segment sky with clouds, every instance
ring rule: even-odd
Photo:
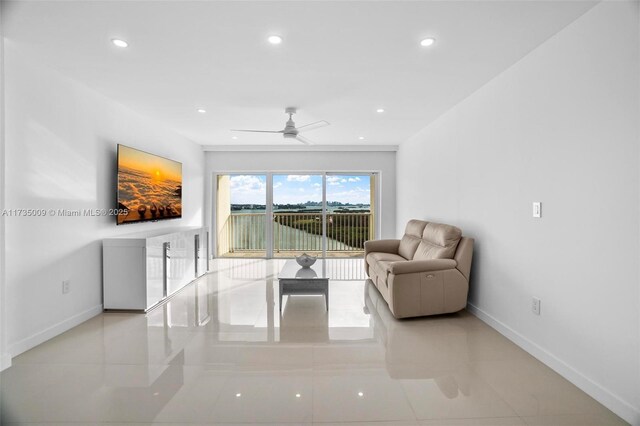
[[[303,203],[307,201],[322,201],[322,175],[273,175],[274,193],[274,204],[292,204]],[[354,204],[370,204],[370,176],[364,175],[328,175],[327,180],[327,202],[335,201]],[[257,175],[232,175],[230,179],[231,193],[231,204],[265,204],[266,194],[266,177]]]

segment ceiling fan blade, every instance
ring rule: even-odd
[[[267,133],[281,133],[285,132],[282,130],[278,131],[274,131],[256,130],[236,129],[231,129],[231,131],[238,132],[248,132]]]
[[[312,145],[313,143],[308,139],[302,136],[298,135],[297,134],[296,139],[299,141],[307,145]]]
[[[330,123],[324,120],[320,120],[322,121],[319,121],[302,126],[296,128],[299,132],[306,131],[314,130],[323,127],[330,125]]]

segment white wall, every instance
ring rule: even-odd
[[[32,59],[21,56],[19,48],[7,40],[5,47],[6,88],[6,208],[11,209],[93,209],[114,207],[116,186],[116,144],[121,143],[183,162],[183,218],[163,222],[116,226],[114,217],[77,217],[7,218],[6,238],[7,292],[8,338],[13,356],[73,326],[84,319],[101,312],[102,294],[102,271],[101,240],[105,237],[167,227],[202,224],[204,180],[204,157],[201,147],[91,90],[48,69]],[[62,295],[62,280],[71,279],[71,293]]]
[[[639,198],[639,108],[638,3],[602,2],[401,146],[398,156],[398,232],[409,218],[423,218],[459,225],[465,234],[477,238],[470,298],[476,313],[632,423],[640,425],[640,391]],[[534,295],[542,300],[542,316],[531,314],[531,299]],[[532,219],[532,201],[542,201],[542,219]]]
[[[395,208],[396,198],[396,155],[395,151],[381,152],[369,152],[295,151],[281,151],[277,152],[259,151],[226,151],[205,152],[206,170],[206,187],[207,211],[206,225],[212,226],[212,177],[215,172],[226,172],[276,171],[281,172],[298,171],[340,172],[351,171],[380,171],[381,212],[380,210],[381,238],[395,238],[396,212]]]
[[[0,212],[4,211],[5,199],[4,183],[5,169],[5,148],[4,103],[4,46],[3,3],[0,1],[0,188],[3,188],[0,192]],[[11,360],[7,351],[5,327],[6,323],[4,316],[5,312],[4,306],[6,301],[5,292],[5,220],[4,216],[0,214],[0,371],[10,366]]]

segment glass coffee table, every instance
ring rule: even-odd
[[[319,259],[309,268],[302,268],[293,258],[287,261],[278,275],[280,295],[280,312],[282,312],[282,301],[284,295],[303,295],[322,294],[325,298],[326,308],[328,312],[329,280],[326,274],[325,260]]]

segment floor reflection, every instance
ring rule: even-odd
[[[481,419],[512,419],[511,425],[538,416],[591,416],[600,424],[621,424],[618,418],[469,313],[395,321],[377,290],[364,279],[340,280],[331,278],[329,312],[325,308],[323,296],[289,296],[280,312],[276,275],[284,260],[223,259],[212,262],[215,270],[174,296],[166,304],[144,315],[120,313],[102,314],[14,359],[14,366],[1,374],[1,413],[3,424],[14,421],[51,423],[150,422],[200,423],[227,422],[317,423],[322,422],[385,421],[395,424],[405,421],[454,418]],[[359,274],[362,260],[352,259],[352,271],[342,259],[332,270],[337,274]]]
[[[279,320],[279,330],[280,342],[303,343],[326,343],[330,341],[329,328],[329,315],[325,305],[324,296],[288,296],[286,302]]]

